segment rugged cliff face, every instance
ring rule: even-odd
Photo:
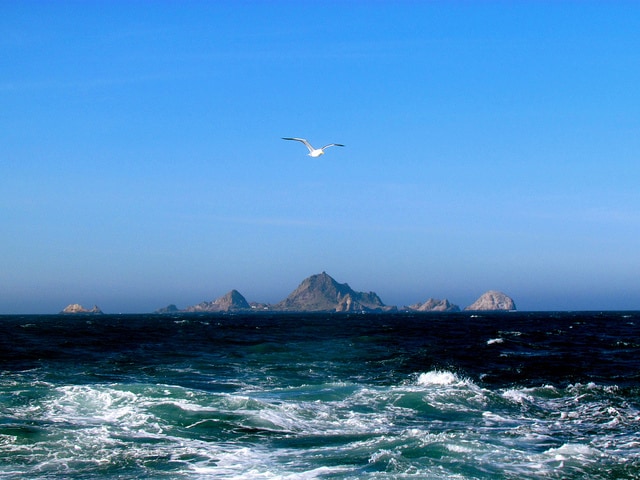
[[[480,297],[471,305],[465,308],[465,311],[503,311],[516,310],[516,306],[513,300],[502,292],[492,290],[485,293]]]
[[[396,307],[387,307],[374,292],[356,292],[347,284],[340,284],[324,272],[306,278],[286,299],[272,306],[272,310],[279,311],[337,312],[384,311],[391,311]]]
[[[459,312],[460,308],[456,305],[451,303],[446,299],[443,300],[431,298],[423,303],[417,303],[412,305],[404,308],[409,310],[421,312]]]
[[[85,309],[82,305],[78,304],[70,304],[61,311],[60,314],[103,314],[103,313],[95,304],[92,309]]]

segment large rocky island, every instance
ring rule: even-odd
[[[367,293],[354,291],[347,283],[341,284],[337,282],[325,272],[307,278],[284,300],[273,306],[273,310],[280,311],[331,312],[385,312],[396,311],[396,307],[387,307],[381,300],[376,293],[372,292]]]
[[[174,303],[153,312],[161,314],[182,313],[252,312],[336,312],[340,313],[357,312],[398,312],[397,306],[386,306],[375,292],[356,292],[346,283],[339,283],[325,272],[305,278],[296,289],[285,299],[275,304],[248,302],[244,296],[236,290],[232,290],[223,296],[211,301],[205,301],[180,310]],[[505,311],[515,310],[515,304],[511,298],[500,292],[489,290],[464,310]],[[417,312],[460,312],[460,307],[447,300],[431,298],[423,302],[404,307],[402,311]]]

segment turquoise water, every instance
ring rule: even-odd
[[[640,478],[639,387],[640,313],[617,313],[511,314],[475,316],[466,313],[439,315],[397,315],[112,316],[90,317],[38,316],[0,316],[2,356],[0,360],[0,473],[3,478],[350,478],[518,478]]]

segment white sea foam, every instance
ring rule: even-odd
[[[578,458],[585,459],[602,456],[602,453],[596,449],[583,444],[566,443],[557,448],[553,448],[544,453],[554,456],[557,459],[565,460],[570,459],[576,460]]]
[[[380,478],[411,476],[418,478],[477,478],[451,470],[450,465],[474,464],[482,471],[519,478],[540,478],[553,475],[573,477],[606,456],[622,464],[640,459],[640,435],[619,434],[636,425],[640,416],[635,405],[617,401],[617,390],[592,384],[571,386],[561,390],[550,386],[489,391],[452,372],[436,370],[415,375],[414,380],[386,386],[337,383],[235,393],[215,393],[162,385],[97,385],[52,387],[41,403],[34,402],[22,418],[41,419],[51,423],[47,436],[30,446],[7,434],[1,437],[0,450],[25,460],[17,477],[60,476],[70,468],[77,472],[91,472],[109,465],[138,465],[140,475],[154,477],[153,462],[172,463],[174,477],[191,476],[201,479],[234,478],[356,478],[362,476],[352,462],[365,459]],[[578,438],[585,429],[601,432],[588,443],[559,443],[558,438]],[[18,409],[6,413],[17,416]],[[224,423],[227,433],[218,426]]]
[[[504,398],[516,403],[522,404],[526,402],[533,403],[533,397],[524,390],[516,389],[510,389],[503,392],[502,395]]]
[[[447,371],[435,370],[419,374],[416,383],[419,392],[422,393],[424,402],[431,407],[436,409],[443,413],[450,412],[465,412],[470,413],[483,411],[488,401],[487,395],[488,391],[479,387],[471,380],[467,378],[461,378],[457,374]]]
[[[508,422],[514,424],[518,424],[513,419],[488,411],[484,411],[486,412],[482,412],[482,417],[486,422],[490,422],[496,424],[506,423]]]
[[[562,396],[562,394],[554,387],[550,385],[545,385],[540,387],[526,388],[515,388],[502,391],[501,396],[508,401],[523,405],[526,404],[539,404],[547,402]]]
[[[417,384],[422,386],[435,385],[449,385],[460,382],[459,378],[453,373],[446,371],[431,371],[420,374],[417,380]]]
[[[56,394],[49,400],[44,403],[45,417],[54,422],[68,422],[85,425],[98,424],[116,424],[129,428],[137,428],[147,423],[150,416],[139,409],[140,396],[129,391],[116,389],[108,387],[74,386],[65,386],[55,389]]]
[[[446,445],[447,450],[457,453],[474,453],[477,451],[476,450],[467,446],[462,445],[458,444],[450,444]]]

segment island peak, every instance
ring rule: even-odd
[[[339,283],[325,272],[311,276],[303,280],[299,286],[284,300],[273,306],[273,310],[282,311],[327,312],[360,312],[364,311],[377,312],[395,311],[395,307],[387,307],[381,300],[375,292],[356,292],[346,283]]]

